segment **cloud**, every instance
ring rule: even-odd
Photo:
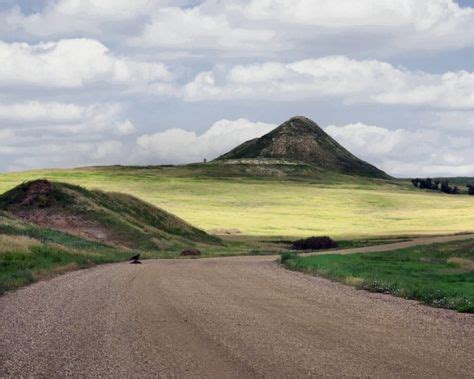
[[[2,142],[2,144],[4,144],[10,141],[14,138],[15,134],[13,130],[11,129],[0,129],[0,139]]]
[[[0,86],[29,86],[69,88],[76,88],[91,84],[103,82],[128,86],[136,86],[152,84],[157,82],[171,80],[171,75],[165,65],[115,56],[108,48],[98,41],[90,39],[66,39],[55,42],[41,43],[34,45],[23,43],[10,43],[0,42]]]
[[[8,1],[0,8],[0,169],[79,165],[91,163],[177,163],[209,159],[271,127],[244,119],[218,122],[202,135],[193,130],[171,129],[157,134],[151,127],[172,116],[180,125],[191,124],[194,118],[241,110],[241,117],[252,119],[262,114],[303,113],[313,114],[322,110],[322,119],[330,120],[332,110],[325,111],[314,102],[329,101],[341,110],[336,119],[348,123],[368,109],[377,113],[378,120],[388,117],[384,127],[355,123],[330,129],[332,133],[365,157],[395,174],[434,172],[471,172],[472,131],[474,127],[474,74],[469,59],[474,42],[474,7],[461,7],[453,0],[361,0],[356,2],[351,0],[228,0],[48,0],[35,3]],[[404,62],[413,68],[402,67],[392,62]],[[390,130],[395,125],[403,125],[403,129]],[[275,113],[275,102],[281,108]]]
[[[399,51],[416,50],[451,50],[473,45],[474,37],[474,8],[461,7],[453,0],[401,0],[397,1],[387,0],[341,0],[337,1],[327,0],[296,0],[292,1],[278,0],[252,0],[250,1],[239,1],[241,11],[249,18],[259,22],[272,22],[276,25],[285,25],[291,32],[292,26],[307,26],[312,28],[299,31],[307,34],[299,37],[306,40],[326,40],[334,42],[346,37],[351,38],[351,34],[357,34],[358,47],[371,48],[366,44],[378,44],[387,53],[391,50]]]
[[[194,50],[198,49],[219,50],[240,50],[265,49],[271,46],[274,50],[276,41],[271,41],[275,35],[275,31],[260,29],[248,29],[231,24],[225,14],[205,14],[200,7],[185,9],[174,7],[161,9],[154,15],[152,20],[145,26],[141,35],[130,40],[132,44],[140,46],[149,46]]]
[[[14,32],[41,37],[52,36],[69,36],[80,33],[89,36],[99,36],[116,23],[121,24],[145,16],[158,7],[167,2],[156,0],[60,0],[53,1],[44,1],[45,5],[39,12],[28,14],[23,13],[20,7],[16,6],[0,14],[3,24],[4,31],[10,33]],[[120,28],[112,27],[113,32],[121,35]]]
[[[112,103],[99,103],[88,105],[81,105],[69,103],[29,101],[18,103],[0,104],[0,119],[3,125],[14,125],[17,130],[23,133],[30,133],[39,132],[53,135],[56,134],[83,134],[89,137],[95,133],[109,132],[118,135],[125,135],[134,133],[136,129],[132,122],[124,117],[124,112],[123,108],[120,104]]]
[[[29,102],[6,104],[0,104],[0,120],[18,122],[57,121],[71,121],[79,119],[85,113],[85,108],[74,104],[67,104],[55,102],[50,102],[28,101]]]
[[[474,111],[467,111],[453,111],[435,112],[434,115],[435,120],[433,122],[433,126],[439,128],[448,128],[454,131],[458,131],[459,133],[468,132],[474,132]]]
[[[133,41],[136,46],[158,46],[171,49],[209,50],[234,54],[244,53],[248,55],[252,48],[259,48],[251,53],[263,56],[271,52],[281,52],[292,53],[303,49],[308,52],[331,50],[333,54],[349,49],[356,53],[362,51],[385,56],[408,51],[417,53],[460,49],[474,45],[474,7],[460,7],[454,0],[360,0],[356,2],[352,0],[333,1],[329,0],[232,0],[224,1],[207,0],[203,1],[115,0],[50,0],[38,13],[26,14],[17,6],[0,13],[0,30],[5,35],[19,34],[28,37],[70,37],[77,34],[95,38],[101,37],[119,44],[123,41]]]
[[[0,158],[4,155],[11,159],[4,163],[2,169],[8,171],[16,171],[34,168],[53,168],[74,167],[86,165],[113,164],[124,155],[124,147],[122,142],[114,140],[106,140],[97,142],[77,142],[69,141],[52,143],[54,142],[38,144],[31,146],[10,147],[6,146],[0,147]]]
[[[330,97],[338,97],[348,103],[374,103],[392,105],[427,106],[446,108],[474,108],[474,73],[465,71],[453,72],[438,75],[398,68],[388,63],[375,60],[356,60],[341,56],[330,56],[317,59],[308,59],[289,63],[273,62],[245,65],[238,65],[228,68],[217,67],[215,71],[207,71],[197,74],[193,80],[183,87],[183,98],[188,101],[250,99],[272,101],[292,101]]]
[[[108,164],[115,163],[127,156],[125,146],[121,140],[136,132],[136,126],[126,117],[122,104],[110,103],[98,103],[85,105],[70,103],[28,101],[19,103],[0,103],[0,170],[15,170],[46,167],[66,167],[91,164]]]
[[[204,133],[199,135],[194,132],[181,129],[169,129],[163,132],[152,134],[146,134],[137,138],[137,159],[143,162],[180,163],[186,163],[200,161],[205,158],[209,159],[213,159],[241,143],[250,139],[259,137],[271,131],[277,125],[260,122],[252,122],[244,118],[231,121],[227,120],[221,120],[216,122]]]
[[[455,176],[460,175],[465,176],[474,175],[474,157],[471,152],[474,144],[474,136],[470,132],[462,137],[463,143],[454,148],[452,138],[457,138],[457,134],[452,135],[450,131],[435,129],[423,129],[411,130],[401,129],[391,130],[381,127],[359,123],[355,123],[342,126],[329,125],[324,130],[350,151],[356,155],[385,170],[395,176]]]

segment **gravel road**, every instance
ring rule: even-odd
[[[285,270],[274,262],[275,257],[234,257],[226,258],[146,261],[141,265],[121,263],[77,271],[12,292],[0,298],[0,377],[21,376],[54,377],[62,376],[209,377],[215,378],[336,376],[415,377],[474,377],[474,316],[429,307],[387,295],[369,293],[323,279]],[[424,238],[417,243],[427,243],[434,240]]]

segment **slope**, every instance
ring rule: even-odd
[[[41,226],[70,233],[82,237],[121,247],[145,250],[157,250],[170,249],[202,243],[219,243],[219,239],[209,235],[167,212],[155,207],[132,196],[118,193],[110,193],[94,190],[89,190],[74,185],[43,180],[36,180],[21,184],[0,196],[0,209],[4,210],[21,220]]]
[[[386,179],[391,178],[386,173],[370,164],[356,157],[338,143],[326,133],[315,123],[307,118],[299,116],[290,119],[269,133],[259,138],[247,141],[225,154],[217,158],[217,161],[248,159],[259,159],[266,158],[302,162],[309,164],[320,169],[354,175]]]

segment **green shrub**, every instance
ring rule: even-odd
[[[280,261],[283,264],[289,260],[295,259],[298,256],[294,253],[289,252],[285,252],[281,254]]]

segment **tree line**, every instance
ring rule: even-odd
[[[417,178],[411,180],[412,184],[416,187],[422,189],[426,189],[436,191],[440,191],[444,193],[451,194],[460,194],[460,189],[456,186],[451,186],[448,180],[433,179],[429,178],[423,179]],[[468,191],[469,195],[474,195],[474,184],[467,184]]]

